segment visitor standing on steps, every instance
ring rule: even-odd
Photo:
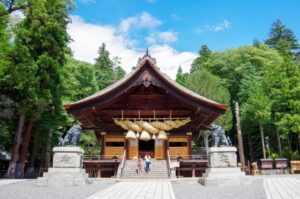
[[[142,162],[143,160],[139,154],[139,156],[137,162],[137,171],[136,169],[137,173],[141,173],[142,171]]]
[[[151,158],[149,154],[147,153],[146,152],[145,158],[146,164],[146,168],[145,168],[147,175],[150,169],[151,159]]]

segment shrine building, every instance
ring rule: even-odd
[[[128,160],[135,159],[140,155],[143,157],[147,153],[154,159],[158,160],[173,159],[179,156],[183,157],[190,157],[192,155],[192,140],[197,140],[200,136],[200,131],[208,128],[210,124],[227,110],[227,106],[208,99],[180,85],[163,73],[156,64],[156,60],[147,53],[141,58],[139,58],[137,65],[130,74],[106,88],[90,96],[70,104],[65,105],[64,107],[68,113],[74,116],[81,124],[84,129],[93,130],[101,143],[101,152],[100,156],[107,158],[111,158],[115,156],[124,157]]]

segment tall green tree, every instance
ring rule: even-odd
[[[271,101],[263,89],[262,85],[257,79],[253,78],[252,79],[252,84],[248,88],[248,92],[249,92],[247,100],[243,103],[241,110],[241,116],[243,123],[247,123],[251,122],[257,124],[255,125],[259,126],[261,138],[263,157],[266,158],[265,144],[264,125],[271,121]]]
[[[113,66],[114,66],[112,61],[109,57],[109,52],[107,51],[105,43],[102,43],[98,50],[98,57],[94,60],[96,60],[96,63],[94,65],[95,75],[96,79],[99,89],[102,89],[108,86],[112,83],[114,82],[114,78],[113,71],[114,73]]]
[[[126,73],[123,68],[122,68],[120,64],[121,64],[121,58],[120,58],[116,56],[115,58],[114,56],[112,60],[113,64],[113,70],[114,82],[122,78],[126,75]]]
[[[223,83],[220,78],[212,74],[203,68],[202,70],[198,70],[188,76],[186,80],[186,87],[199,94],[210,99],[223,104],[229,105],[230,103],[230,95],[228,90],[223,84]],[[226,113],[216,120],[215,123],[221,125],[226,131],[232,128],[232,113],[230,109],[226,111]]]
[[[31,125],[33,121],[39,121],[43,113],[47,112],[52,119],[51,125],[47,129],[55,129],[59,122],[62,111],[61,88],[61,69],[65,63],[65,54],[69,52],[67,45],[70,39],[67,33],[67,24],[69,23],[68,12],[73,6],[72,1],[58,0],[29,0],[30,6],[25,9],[24,13],[26,17],[17,27],[15,39],[15,56],[13,56],[14,65],[11,69],[10,73],[11,77],[11,87],[16,95],[14,96],[18,101],[18,110],[20,117],[17,138],[21,138],[22,129],[24,122],[28,121],[28,125]],[[20,143],[17,143],[14,147],[13,157],[7,175],[11,177],[15,176],[15,166]],[[21,177],[23,174],[26,157],[21,157],[20,167]],[[28,143],[24,143],[22,150],[26,150],[23,155],[27,157]],[[30,137],[31,131],[26,131],[25,137]],[[25,119],[26,114],[28,119]]]
[[[271,67],[275,63],[282,63],[282,58],[279,53],[275,50],[269,49],[267,46],[263,45],[258,48],[253,46],[247,46],[234,49],[227,50],[223,52],[219,53],[213,53],[207,61],[202,67],[206,69],[211,72],[211,73],[220,77],[229,91],[231,96],[231,101],[239,101],[238,94],[240,89],[241,81],[245,75],[249,73],[249,71],[255,71],[258,75],[263,72],[265,68]]]
[[[182,85],[182,86],[186,86],[186,78],[187,74],[184,74],[182,70],[181,66],[179,66],[177,71],[176,78],[176,82]]]
[[[297,41],[297,39],[292,30],[286,27],[280,20],[276,20],[272,25],[272,26],[270,29],[269,37],[265,42],[265,44],[269,45],[270,48],[274,48],[280,51],[281,53],[283,43],[280,42],[285,41],[286,49],[288,49],[290,52],[294,50],[298,50],[299,49],[299,45]]]
[[[208,47],[207,45],[202,45],[198,53],[199,55],[193,62],[191,66],[190,74],[191,73],[192,73],[197,70],[200,69],[201,69],[201,65],[203,65],[208,59],[212,53],[212,52]]]

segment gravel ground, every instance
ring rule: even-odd
[[[266,194],[264,188],[262,178],[253,180],[251,185],[246,186],[234,187],[205,187],[200,184],[196,182],[176,182],[172,183],[172,185],[176,199],[200,199],[198,198],[205,199],[260,199],[266,199]]]
[[[115,184],[114,182],[95,182],[89,185],[77,187],[39,187],[35,186],[36,182],[32,180],[28,181],[5,185],[0,186],[0,199],[84,199],[93,194],[99,191]]]

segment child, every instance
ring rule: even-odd
[[[143,160],[139,154],[139,156],[137,162],[137,173],[141,173],[142,171],[142,162]]]

